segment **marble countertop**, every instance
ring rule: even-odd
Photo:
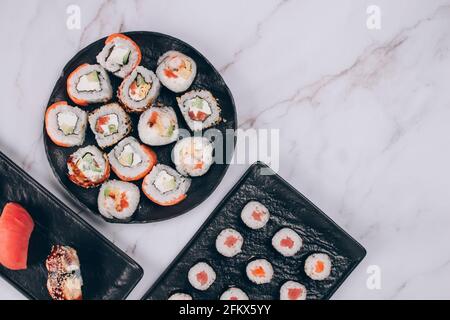
[[[138,300],[164,270],[248,167],[244,165],[232,165],[217,191],[204,203],[187,214],[169,221],[144,225],[111,225],[77,208],[54,178],[45,156],[42,138],[43,112],[54,84],[66,62],[80,49],[99,38],[114,32],[140,30],[157,31],[175,36],[195,46],[218,68],[232,91],[236,101],[240,128],[280,128],[280,174],[366,247],[369,254],[332,298],[341,299],[450,298],[450,147],[450,0],[357,0],[325,1],[319,0],[182,1],[58,0],[20,2],[7,0],[2,2],[0,25],[2,73],[1,84],[0,149],[138,262],[145,269],[145,276],[129,297]],[[81,28],[72,30],[66,27],[67,9],[73,3],[81,9]],[[23,299],[22,295],[0,278],[0,299]],[[375,3],[381,14],[380,29],[373,29],[367,22],[373,11],[366,9]],[[379,286],[374,286],[371,277],[379,275]]]

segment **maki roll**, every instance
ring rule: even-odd
[[[201,176],[207,173],[213,162],[213,156],[214,146],[207,138],[201,137],[188,137],[178,141],[172,151],[172,159],[175,164],[178,171],[182,174],[194,177]]]
[[[188,294],[182,293],[174,293],[167,299],[170,300],[193,300],[192,296]]]
[[[186,194],[189,188],[191,183],[190,179],[182,176],[175,170],[168,166],[158,163],[144,179],[142,188],[145,195],[153,202],[162,206],[171,206],[179,203],[184,200],[187,196]]]
[[[268,209],[261,203],[256,201],[249,201],[244,208],[241,213],[241,218],[244,223],[250,228],[255,230],[263,228],[266,225],[270,218],[270,214]]]
[[[108,179],[110,174],[110,166],[106,154],[102,153],[96,146],[88,146],[80,149],[68,157],[67,163],[69,179],[74,183],[84,188],[96,187]]]
[[[272,239],[272,244],[275,249],[281,254],[286,257],[290,257],[295,255],[301,248],[303,243],[301,237],[293,230],[289,228],[283,228],[276,233]]]
[[[211,127],[221,121],[221,110],[216,99],[208,90],[193,90],[177,98],[178,105],[185,120],[189,127],[192,131],[200,131]]]
[[[159,106],[150,108],[141,114],[138,126],[139,137],[143,143],[152,146],[160,146],[169,144],[176,141],[179,135],[179,130],[177,117],[174,110],[170,107],[159,105]]]
[[[274,273],[273,267],[270,262],[264,259],[258,259],[253,261],[252,261],[247,265],[246,270],[247,275],[249,279],[254,283],[259,285],[264,284],[270,283],[273,277]]]
[[[89,114],[89,122],[91,129],[95,135],[96,140],[98,144],[102,149],[114,145],[128,135],[131,130],[131,122],[129,116],[118,103],[112,103],[103,106],[95,110]]]
[[[138,187],[132,183],[115,180],[110,180],[102,185],[98,197],[98,208],[100,213],[105,217],[112,220],[114,218],[122,220],[128,219],[133,215],[137,208],[140,200],[140,192]]]
[[[190,87],[196,76],[197,72],[197,67],[195,61],[191,58],[177,51],[168,51],[159,58],[156,73],[162,84],[170,90],[176,93],[186,91]]]
[[[242,290],[236,287],[232,287],[227,290],[220,296],[220,300],[249,300],[249,298],[247,294]]]
[[[105,103],[112,99],[113,91],[109,77],[105,70],[99,65],[83,64],[74,70],[67,78],[67,92],[71,100],[82,107],[92,103]]]
[[[216,239],[216,248],[219,253],[226,257],[232,257],[238,255],[242,251],[242,247],[244,240],[241,234],[237,231],[231,228],[222,230]]]
[[[280,289],[280,300],[306,300],[307,291],[304,285],[294,281],[288,281],[282,285]]]
[[[202,291],[206,291],[213,284],[216,279],[216,274],[212,267],[208,264],[204,262],[199,262],[190,269],[188,273],[188,279],[191,285],[196,289]]]
[[[152,105],[158,96],[160,89],[160,84],[159,80],[153,72],[139,65],[129,76],[127,76],[123,81],[118,90],[118,98],[127,110],[131,112],[142,112]]]
[[[68,105],[66,101],[61,101],[55,103],[48,108],[45,115],[45,123],[46,131],[50,139],[57,145],[61,147],[68,147],[79,146],[84,143],[87,124],[87,113],[79,108]]]
[[[331,270],[332,266],[330,257],[326,254],[322,253],[316,253],[311,255],[306,259],[304,268],[305,272],[311,279],[320,281],[325,279],[329,277]]]
[[[138,45],[130,38],[122,34],[112,34],[106,39],[104,48],[97,56],[97,62],[104,68],[118,77],[123,78],[127,76],[140,64],[142,57],[141,51]]]
[[[117,144],[109,154],[108,157],[113,172],[123,181],[135,181],[144,178],[151,170],[157,162],[157,157],[154,151],[148,147],[139,143],[138,140],[133,137],[127,137]]]

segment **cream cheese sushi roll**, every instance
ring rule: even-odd
[[[87,113],[79,108],[68,105],[66,101],[59,101],[48,107],[45,117],[45,123],[46,131],[50,139],[57,145],[61,147],[68,147],[79,146],[84,143],[87,124]]]
[[[156,73],[162,84],[170,90],[176,93],[179,93],[185,91],[190,87],[196,76],[197,72],[197,67],[195,61],[191,58],[178,51],[168,51],[159,58]]]
[[[307,292],[305,286],[297,282],[293,281],[287,281],[281,286],[280,291],[280,300],[306,300]]]
[[[219,253],[226,257],[232,257],[238,255],[242,251],[242,247],[244,240],[241,234],[237,231],[233,229],[230,228],[222,230],[216,239],[216,248]]]
[[[270,218],[270,214],[268,209],[261,203],[256,201],[249,201],[243,209],[241,213],[241,218],[244,223],[250,228],[255,230],[263,228],[266,225]]]
[[[304,268],[305,272],[311,279],[320,281],[328,278],[331,272],[332,265],[330,257],[326,254],[322,253],[316,253],[311,255],[306,259]]]
[[[89,114],[89,123],[92,131],[95,135],[96,140],[100,148],[104,148],[109,147],[117,143],[129,134],[131,130],[131,122],[129,116],[118,103],[113,103],[102,106]]]
[[[207,138],[201,137],[188,137],[178,141],[172,151],[172,160],[176,166],[177,170],[183,175],[194,177],[202,176],[207,173],[213,163],[213,156],[214,146]]]
[[[258,259],[252,261],[247,265],[246,269],[246,273],[249,280],[258,285],[262,284],[266,284],[271,282],[274,274],[273,268],[270,262],[264,259]]]
[[[111,83],[108,75],[104,69],[99,65],[95,65],[83,64],[74,70],[67,78],[67,92],[71,100],[78,105],[83,106],[94,103],[105,103],[111,100],[113,93]]]
[[[174,142],[178,139],[179,133],[178,121],[174,110],[170,107],[159,105],[159,106],[150,108],[141,114],[138,126],[139,137],[143,143],[152,146],[160,146],[169,144]]]
[[[193,300],[192,296],[188,294],[182,293],[174,293],[167,299],[170,300],[177,300],[184,301]]]
[[[249,300],[249,298],[247,294],[242,290],[241,289],[236,287],[232,287],[227,290],[221,295],[220,300],[230,300],[234,301],[241,300]]]
[[[207,90],[193,90],[177,98],[178,105],[185,120],[189,127],[192,131],[200,131],[211,127],[221,121],[221,110],[215,97]]]
[[[124,107],[131,112],[142,112],[151,106],[158,96],[160,89],[160,84],[159,80],[153,72],[139,65],[131,74],[124,79],[118,90],[118,98]]]
[[[196,289],[201,291],[205,291],[209,289],[211,285],[215,282],[216,278],[216,274],[212,267],[208,264],[204,262],[199,262],[190,269],[188,273],[188,279],[191,285]]]
[[[122,34],[118,33],[119,34],[112,34],[106,39],[104,48],[97,56],[97,62],[104,68],[118,77],[123,78],[127,76],[140,64],[142,57],[141,51],[138,45],[130,38]]]
[[[293,256],[299,252],[303,244],[301,237],[293,230],[289,228],[283,228],[276,233],[272,239],[272,244],[275,249],[281,254],[286,257],[289,257]]]
[[[110,166],[106,155],[94,146],[88,146],[80,149],[68,157],[67,163],[69,179],[74,183],[82,187],[86,188],[98,186],[108,179],[110,174]]]
[[[145,178],[144,177],[142,188],[145,195],[153,202],[162,206],[171,206],[179,203],[185,199],[191,183],[190,179],[182,176],[175,170],[168,166],[161,164],[157,164]]]
[[[132,183],[115,180],[110,180],[102,185],[98,197],[98,208],[100,213],[105,217],[109,219],[117,218],[115,219],[125,220],[129,219],[134,213],[139,205],[140,197],[140,191],[138,187]]]

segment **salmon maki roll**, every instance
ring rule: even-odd
[[[270,214],[268,209],[261,203],[257,201],[251,201],[246,204],[241,213],[241,218],[245,225],[252,229],[257,230],[263,228],[268,222],[270,218]]]
[[[74,183],[84,188],[96,187],[100,185],[110,177],[110,165],[107,156],[94,146],[86,146],[88,147],[81,148],[71,155],[69,157],[67,161],[68,173],[69,179]]]
[[[188,273],[188,279],[191,285],[196,289],[201,291],[205,291],[209,289],[216,279],[216,274],[214,270],[208,263],[204,262],[199,262],[190,269]]]
[[[301,237],[293,230],[289,228],[283,228],[276,233],[272,239],[272,244],[275,249],[281,254],[286,257],[289,257],[293,256],[299,252],[303,244]]]
[[[220,300],[225,300],[234,301],[243,300],[241,301],[248,300],[249,300],[249,298],[247,294],[242,290],[241,289],[236,287],[233,287],[228,289],[221,295]]]
[[[297,282],[293,281],[287,281],[281,286],[280,291],[280,300],[293,300],[291,301],[300,300],[306,300],[307,295],[307,291],[305,286]]]
[[[247,265],[246,270],[247,275],[249,279],[254,283],[259,285],[262,284],[266,284],[271,282],[274,274],[273,268],[270,262],[264,259],[258,259],[253,261],[252,261]]]
[[[331,259],[327,254],[321,253],[316,253],[311,255],[306,259],[304,269],[305,273],[313,280],[321,281],[326,279],[330,276],[332,267]]]
[[[216,240],[216,248],[219,253],[226,257],[234,257],[242,251],[242,247],[244,240],[241,234],[237,231],[233,229],[229,228],[221,231]]]
[[[184,293],[174,293],[167,299],[170,300],[178,300],[183,301],[183,300],[187,301],[189,300],[193,300],[192,296],[188,294]]]

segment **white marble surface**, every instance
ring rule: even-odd
[[[282,141],[280,174],[306,195],[367,248],[368,256],[333,297],[339,299],[450,298],[450,147],[450,0],[362,0],[320,1],[316,0],[186,1],[114,1],[6,0],[1,3],[0,26],[2,73],[1,84],[0,149],[26,169],[32,176],[78,211],[54,178],[45,157],[42,139],[43,112],[55,81],[66,62],[81,48],[107,34],[120,31],[147,30],[163,32],[184,39],[205,54],[221,72],[233,92],[238,108],[239,122],[243,128],[280,128]],[[144,225],[109,225],[86,213],[79,213],[145,268],[145,276],[129,298],[139,299],[191,237],[224,195],[245,171],[245,166],[232,166],[216,193],[198,208],[183,216],[166,222]],[[66,25],[66,9],[69,4],[79,4],[82,15],[81,30],[67,30]],[[382,290],[369,290],[366,286],[368,265],[379,265],[382,272]],[[381,30],[368,30],[366,9],[369,4],[379,5],[382,15]],[[0,279],[0,299],[22,299],[22,295]]]

